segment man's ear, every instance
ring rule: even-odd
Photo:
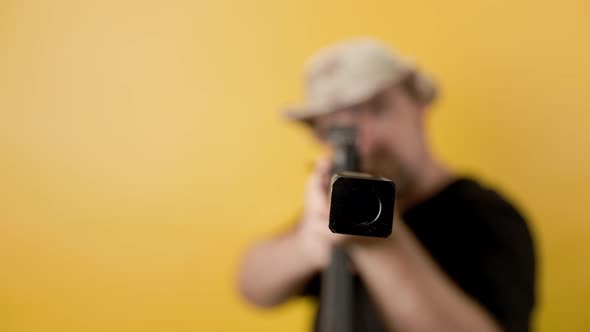
[[[432,103],[436,97],[438,92],[433,82],[429,77],[424,74],[420,73],[416,71],[412,71],[407,77],[402,84],[407,92],[412,98],[416,103],[424,107]]]

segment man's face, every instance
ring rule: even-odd
[[[329,144],[325,139],[327,131],[334,126],[354,126],[357,130],[357,148],[361,161],[361,167],[363,171],[374,175],[389,178],[395,182],[398,190],[398,194],[403,195],[407,187],[413,184],[418,168],[422,166],[425,155],[425,147],[423,135],[423,106],[419,105],[403,89],[395,87],[360,105],[318,117],[314,122],[314,129],[323,141]]]

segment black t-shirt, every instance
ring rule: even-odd
[[[438,193],[404,213],[403,219],[421,243],[448,276],[466,293],[486,308],[500,324],[504,331],[513,332],[529,331],[529,324],[535,301],[535,259],[533,241],[525,220],[509,202],[494,191],[483,187],[471,179],[462,178],[455,181]],[[354,331],[375,332],[383,330],[376,314],[366,297],[366,293],[358,277],[355,276]],[[321,285],[319,274],[311,280],[305,294],[319,296]],[[315,329],[317,330],[318,322],[316,317]]]

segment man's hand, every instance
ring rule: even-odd
[[[327,159],[320,159],[316,164],[314,169],[307,182],[305,193],[305,205],[304,212],[296,233],[302,249],[309,257],[318,271],[323,269],[329,265],[331,257],[331,251],[332,247],[346,240],[348,236],[332,233],[329,229],[328,225],[329,219],[329,198],[330,172],[331,162]]]

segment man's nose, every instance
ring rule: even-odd
[[[357,136],[356,145],[357,151],[362,159],[363,158],[369,155],[373,146],[373,134],[366,122],[361,120],[357,124]]]

